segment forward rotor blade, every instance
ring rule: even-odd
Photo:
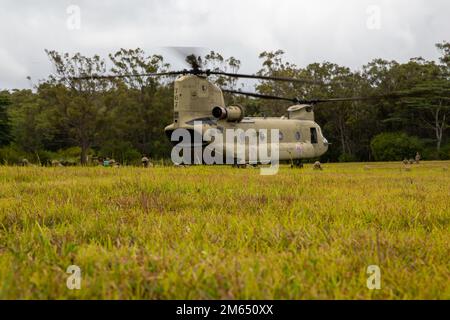
[[[365,97],[360,96],[354,97],[334,98],[318,99],[302,100],[298,100],[297,103],[313,104],[320,103],[336,102],[355,101],[381,100],[384,99],[396,99],[410,97],[415,97],[420,96],[419,92],[416,94],[396,92],[382,95],[363,96]]]
[[[268,95],[261,94],[234,90],[222,89],[222,93],[223,92],[234,94],[249,96],[258,98],[274,100],[278,100],[294,102],[297,101],[296,98],[291,98],[283,97]]]
[[[353,101],[374,100],[390,98],[398,98],[403,96],[398,94],[393,93],[391,94],[374,96],[360,97],[335,98],[321,99],[306,99],[292,98],[276,96],[247,92],[231,90],[223,89],[221,90],[228,93],[244,95],[253,97],[265,99],[276,100],[288,101],[299,104],[312,104],[334,102]]]

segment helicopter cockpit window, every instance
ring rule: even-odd
[[[311,143],[314,144],[318,143],[317,133],[317,129],[314,127],[315,128],[310,128],[311,139]]]
[[[298,130],[295,134],[295,139],[298,141],[302,140],[301,139],[301,134]]]

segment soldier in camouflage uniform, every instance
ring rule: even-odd
[[[421,159],[421,154],[420,156],[419,152],[416,152],[415,161],[418,165]]]
[[[149,162],[150,162],[148,157],[145,155],[144,155],[141,160],[143,167],[147,167],[149,166]]]

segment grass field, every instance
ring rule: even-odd
[[[0,167],[0,299],[63,299],[67,298],[158,299],[174,298],[285,299],[450,299],[450,162],[423,162],[406,169],[401,163],[353,164],[325,164],[323,171],[313,171],[310,164],[301,169],[282,168],[276,176],[261,176],[258,169],[238,169],[229,167],[77,168]],[[79,266],[82,273],[81,290],[70,290],[66,287],[67,267],[73,264]],[[381,270],[381,290],[369,290],[366,285],[368,265],[378,265]]]

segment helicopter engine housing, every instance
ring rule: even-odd
[[[306,120],[314,121],[314,117],[313,106],[311,105],[304,104],[302,105],[294,105],[290,107],[287,109],[289,117],[289,119]]]
[[[212,109],[212,116],[219,120],[223,120],[225,119],[229,122],[237,122],[241,121],[244,117],[244,113],[242,107],[238,106],[231,106],[225,107],[217,106]]]

